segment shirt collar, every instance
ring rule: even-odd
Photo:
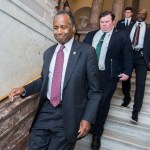
[[[68,42],[64,44],[65,48],[65,50],[70,51],[74,40],[74,37],[72,37]],[[59,48],[62,44],[58,43]]]
[[[128,21],[130,22],[131,21],[131,17],[129,18],[125,18],[125,21],[129,20]]]
[[[107,34],[111,34],[114,28],[114,26],[112,29],[105,33]],[[100,31],[103,35],[104,32],[101,30]]]
[[[144,21],[142,22],[140,22],[136,21],[136,25],[135,23],[136,26],[140,23],[140,27],[146,24],[145,23]]]

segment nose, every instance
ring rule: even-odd
[[[104,21],[103,25],[105,26],[106,24]]]
[[[58,27],[57,34],[61,34],[62,32],[61,28],[59,28]]]

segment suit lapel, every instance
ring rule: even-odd
[[[65,88],[73,72],[76,65],[78,59],[80,55],[80,51],[79,48],[80,46],[77,41],[73,41],[75,42],[73,43],[69,58],[66,70],[64,82],[63,89]]]
[[[147,25],[146,26],[145,37],[146,39],[148,37],[149,31],[147,30],[150,30],[150,25],[145,24]]]
[[[150,30],[150,25],[146,24],[146,28],[144,40],[145,41],[148,39],[149,39],[149,31],[147,30]],[[145,46],[147,42],[143,42],[145,43],[144,44],[143,48],[145,49]]]
[[[45,75],[47,75],[48,75],[50,63],[52,59],[54,52],[56,48],[57,44],[56,44],[50,48],[47,55],[46,54],[45,63],[45,68],[46,72]],[[47,77],[48,77],[49,76],[47,76]]]
[[[114,28],[113,32],[111,36],[110,41],[108,46],[108,50],[109,50],[113,42],[114,39],[115,41],[117,33],[118,32],[117,29]]]

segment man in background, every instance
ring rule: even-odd
[[[96,122],[93,127],[93,134],[91,146],[93,150],[98,150],[101,146],[101,137],[103,133],[104,127],[105,122],[109,111],[110,106],[110,102],[115,91],[117,86],[118,81],[124,81],[128,79],[131,74],[132,70],[132,58],[133,60],[132,52],[133,52],[130,39],[126,32],[121,30],[117,30],[114,26],[115,22],[115,16],[112,12],[106,11],[99,15],[100,27],[100,29],[92,32],[88,33],[84,40],[84,42],[89,44],[93,46],[96,50],[99,69],[100,86],[102,91],[102,98],[100,102],[97,114]]]
[[[132,19],[133,11],[132,12],[132,7],[126,7],[124,11],[124,14],[125,18],[118,21],[116,27],[118,29],[123,30],[127,32],[128,32],[129,35],[132,28],[136,21]],[[123,101],[124,101],[121,105],[121,107],[128,107],[129,104],[131,100],[130,92],[131,88],[131,84],[130,82],[131,78],[127,79],[129,80],[123,81],[122,82],[122,91],[124,95]]]
[[[126,7],[124,11],[124,14],[125,18],[118,21],[116,25],[116,28],[119,29],[124,30],[130,33],[131,30],[136,21],[132,19],[133,12],[132,7]]]
[[[133,52],[133,69],[135,69],[136,79],[136,86],[134,98],[134,102],[132,116],[132,121],[135,123],[139,122],[138,121],[138,114],[140,111],[141,110],[144,96],[145,87],[145,83],[147,74],[147,70],[150,69],[150,25],[145,23],[145,21],[147,17],[147,11],[144,9],[142,9],[138,12],[136,22],[133,27],[131,31],[130,36],[132,42]],[[129,103],[129,101],[125,101],[127,100],[125,98],[123,103],[128,105]]]

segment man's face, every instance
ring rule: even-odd
[[[146,20],[147,16],[147,13],[145,9],[143,9],[139,11],[137,15],[137,21],[141,22]]]
[[[103,32],[109,32],[114,26],[114,21],[112,21],[112,19],[111,15],[106,15],[108,16],[101,17],[100,20],[100,27]]]
[[[55,16],[53,22],[53,30],[54,36],[58,43],[64,44],[68,42],[74,35],[75,31],[75,26],[71,25],[69,17],[67,14],[62,14]]]
[[[132,12],[131,10],[125,10],[124,15],[126,19],[127,17],[127,19],[131,17],[133,13]]]

